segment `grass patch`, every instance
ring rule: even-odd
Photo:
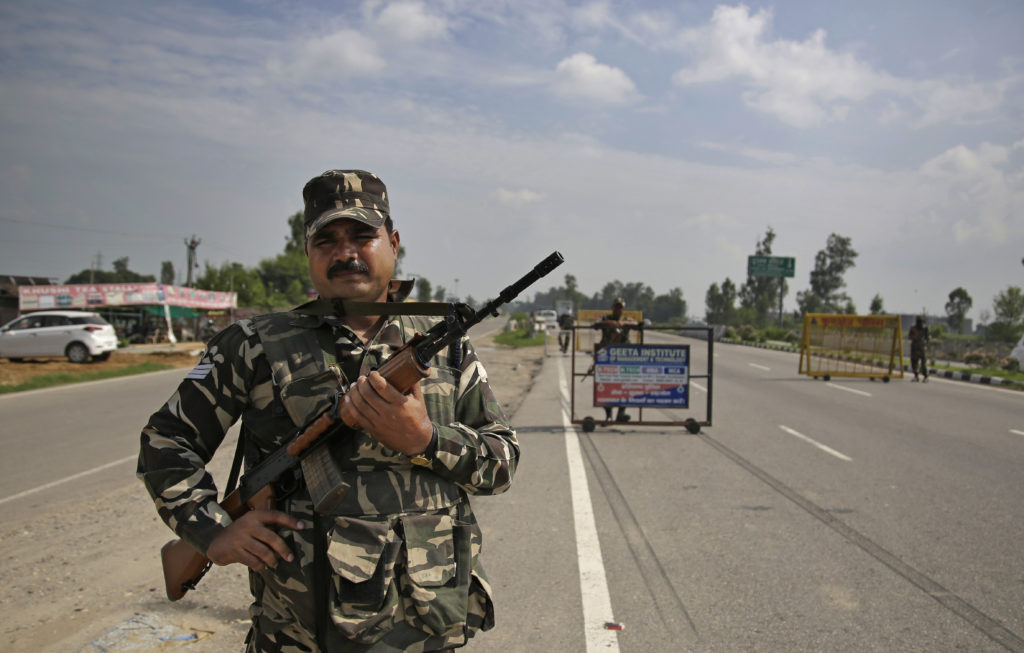
[[[527,329],[523,328],[503,333],[495,336],[494,341],[499,344],[516,347],[542,346],[545,341],[545,335],[542,331],[537,333],[531,338]]]
[[[6,386],[0,386],[0,394],[4,394],[53,387],[70,384],[139,374],[170,369],[174,369],[174,366],[168,364],[152,362],[146,362],[121,368],[115,369],[76,373],[54,373],[41,375],[22,384]]]

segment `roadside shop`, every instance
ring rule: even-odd
[[[136,342],[175,342],[179,339],[194,339],[199,337],[207,320],[231,314],[237,306],[237,292],[212,291],[154,283],[115,283],[110,284],[33,285],[19,287],[19,309],[22,313],[40,310],[73,309],[97,312],[113,325],[120,339]]]

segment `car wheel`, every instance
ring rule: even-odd
[[[81,343],[76,342],[69,344],[65,352],[69,362],[79,364],[88,362],[90,354],[86,346]]]

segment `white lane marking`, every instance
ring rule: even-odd
[[[1024,431],[1013,429],[1008,430],[1012,433],[1019,435],[1024,436]]]
[[[695,382],[691,381],[690,385],[699,390],[706,393],[707,389],[699,384]]]
[[[561,358],[557,363],[560,389],[562,396],[562,418],[565,437],[575,530],[580,583],[583,607],[583,620],[587,653],[602,651],[619,652],[617,632],[605,629],[604,624],[614,620],[603,560],[578,435],[571,423],[571,417],[565,407],[569,405],[569,392]]]
[[[52,488],[57,486],[107,469],[124,463],[129,461],[138,459],[138,455],[133,455],[81,472],[72,475],[16,494],[0,499],[1,504],[28,496],[32,494]]]
[[[873,395],[867,392],[850,388],[830,382],[825,383],[827,386],[864,396],[870,397]]]
[[[748,366],[749,366],[765,371],[770,371],[771,368],[761,365],[753,363],[748,362]]]
[[[786,432],[807,442],[827,453],[847,462],[852,462],[852,458],[845,455],[823,444],[816,441],[811,438],[783,425],[779,425],[779,428]]]

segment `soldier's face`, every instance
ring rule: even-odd
[[[343,219],[331,222],[317,232],[308,240],[306,247],[312,283],[321,297],[373,302],[386,300],[389,283],[393,275],[399,247],[399,235],[397,229],[389,235],[384,225],[376,229],[351,219]]]

